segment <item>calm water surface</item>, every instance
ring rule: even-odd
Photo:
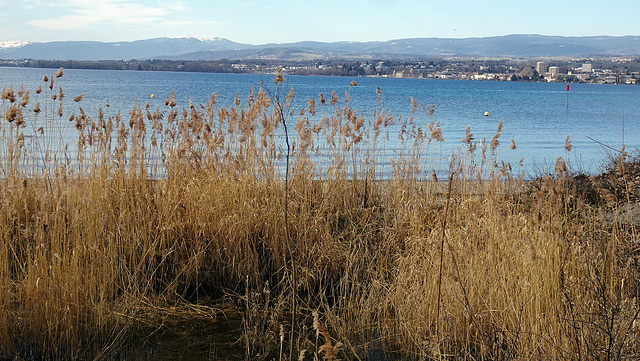
[[[575,169],[595,172],[599,170],[610,151],[594,142],[588,136],[617,149],[622,147],[623,137],[628,150],[632,151],[640,147],[640,87],[623,85],[571,84],[569,93],[565,84],[406,79],[285,76],[285,86],[294,88],[298,108],[306,105],[306,100],[322,92],[327,98],[334,89],[342,102],[345,92],[350,91],[351,106],[370,119],[376,104],[376,88],[381,87],[384,108],[396,116],[409,117],[412,96],[418,103],[436,105],[432,120],[440,121],[445,141],[443,145],[438,146],[443,159],[461,145],[460,141],[467,125],[478,141],[484,138],[491,141],[501,117],[504,122],[499,158],[515,164],[522,158],[527,174],[533,176],[552,167],[557,157],[566,157]],[[217,93],[218,105],[230,106],[237,94],[244,104],[251,88],[259,89],[261,82],[273,90],[273,76],[262,75],[75,70],[66,68],[57,85],[63,86],[68,105],[76,94],[85,93],[81,105],[89,115],[96,116],[98,108],[103,108],[109,116],[120,110],[124,116],[135,104],[150,103],[152,109],[162,106],[166,95],[174,91],[178,105],[187,106],[190,100],[195,104],[205,104],[211,93]],[[21,84],[33,91],[41,84],[43,75],[52,76],[56,69],[0,68],[0,86],[7,87],[13,84],[15,90]],[[574,148],[568,153],[563,149],[568,134]],[[513,137],[518,149],[510,150],[508,146]],[[359,83],[357,87],[348,86],[353,79]],[[110,108],[104,107],[108,100]]]

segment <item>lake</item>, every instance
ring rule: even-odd
[[[565,157],[572,169],[593,173],[601,170],[603,163],[612,151],[592,139],[619,150],[624,142],[631,154],[640,147],[640,87],[627,85],[571,84],[568,92],[564,83],[493,82],[445,80],[291,76],[285,75],[285,88],[293,87],[296,94],[295,106],[299,108],[306,105],[306,100],[323,93],[328,98],[333,89],[343,101],[345,92],[350,92],[351,106],[370,120],[376,106],[377,88],[381,88],[383,107],[394,116],[408,117],[411,109],[411,96],[420,104],[431,104],[435,106],[435,112],[430,120],[440,121],[445,142],[438,145],[442,164],[446,163],[446,157],[462,144],[461,140],[468,125],[477,140],[491,140],[501,118],[504,123],[500,148],[500,158],[515,165],[522,157],[524,169],[529,178],[544,172],[549,172],[558,157]],[[69,104],[77,94],[85,93],[81,105],[89,116],[96,116],[99,108],[105,109],[108,116],[119,110],[124,114],[136,104],[150,103],[152,110],[163,105],[165,97],[173,91],[179,106],[188,106],[191,100],[195,104],[206,104],[211,93],[216,93],[219,106],[231,105],[237,94],[244,103],[251,89],[258,89],[262,81],[270,89],[275,88],[271,75],[151,72],[75,70],[66,69],[56,85],[62,86]],[[51,78],[57,69],[0,68],[0,86],[19,88],[20,84],[32,92],[41,84],[44,74]],[[565,140],[569,134],[573,147],[570,153],[564,150]],[[512,137],[517,145],[515,150],[508,149]],[[358,86],[350,87],[351,81],[356,81]]]

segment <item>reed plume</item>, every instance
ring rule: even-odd
[[[567,152],[571,151],[571,150],[573,146],[569,135],[567,135],[567,139],[566,137],[564,148]]]
[[[503,119],[501,118],[498,125],[496,132],[493,137],[490,143],[490,148],[491,152],[495,152],[500,143],[499,139],[501,135],[503,124]]]

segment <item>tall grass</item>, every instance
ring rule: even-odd
[[[527,183],[499,158],[501,122],[492,141],[476,140],[468,127],[458,153],[448,158],[437,152],[443,137],[431,107],[412,102],[411,116],[404,119],[386,113],[381,98],[373,114],[360,114],[345,96],[320,94],[301,108],[294,108],[292,89],[284,99],[269,95],[269,85],[250,91],[245,101],[238,97],[233,106],[217,106],[214,93],[207,104],[177,104],[172,93],[161,108],[138,105],[126,115],[84,114],[81,95],[69,102],[59,85],[62,69],[33,93],[4,88],[0,105],[1,152],[0,157],[0,353],[1,357],[85,359],[108,358],[125,344],[163,327],[171,316],[215,321],[220,303],[231,302],[244,336],[237,344],[244,357],[254,359],[380,359],[383,354],[406,359],[634,359],[640,354],[640,329],[638,295],[639,258],[637,225],[614,218],[602,196],[586,201],[560,160],[555,173]],[[431,175],[448,175],[448,182],[432,180]],[[394,137],[400,138],[398,150],[388,148]]]

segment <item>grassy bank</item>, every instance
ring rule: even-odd
[[[0,108],[0,172],[0,357],[32,359],[109,359],[169,328],[174,319],[187,320],[194,326],[181,337],[203,339],[202,326],[237,319],[230,348],[239,350],[241,359],[383,359],[383,354],[405,359],[634,359],[640,355],[638,223],[622,209],[638,200],[637,162],[618,157],[607,176],[574,178],[559,159],[555,173],[528,183],[499,157],[501,124],[492,140],[475,140],[469,128],[458,153],[441,162],[437,143],[443,139],[431,107],[413,103],[412,116],[402,120],[385,112],[381,98],[374,114],[362,115],[350,106],[347,95],[321,95],[295,110],[281,74],[264,89],[256,89],[230,107],[217,106],[214,94],[207,104],[177,105],[170,95],[162,108],[136,107],[127,115],[84,114],[81,97],[65,96],[59,85],[62,70],[33,91],[4,88]],[[401,137],[401,147],[393,152],[386,150],[390,137]],[[428,176],[433,173],[449,177],[438,181]],[[63,146],[72,133],[73,147]]]

